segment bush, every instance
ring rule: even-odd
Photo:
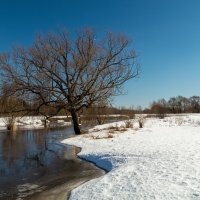
[[[12,116],[10,117],[8,117],[4,118],[4,122],[7,128],[7,130],[16,131],[16,123],[15,125],[16,118]]]
[[[139,128],[143,128],[144,126],[144,118],[142,117],[141,116],[138,120],[139,126]]]
[[[125,128],[133,128],[133,124],[130,120],[126,120],[128,121],[125,121]]]

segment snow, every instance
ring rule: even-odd
[[[72,191],[70,199],[76,200],[87,199],[104,199],[109,200],[113,199],[117,200],[148,199],[168,200],[175,199],[200,199],[200,115],[191,115],[174,116],[168,117],[164,119],[160,119],[150,118],[145,120],[144,128],[138,129],[137,120],[133,121],[134,125],[133,128],[123,128],[126,122],[121,122],[98,126],[90,130],[88,134],[67,139],[62,142],[82,147],[82,151],[77,155],[82,158],[97,164],[100,167],[108,171],[108,173],[100,178],[94,179],[80,186]]]
[[[25,116],[23,117],[16,117],[15,122],[16,120],[16,125],[23,128],[27,129],[31,129],[44,128],[43,120],[46,118],[42,116]],[[58,116],[53,118],[58,118],[58,120],[50,123],[50,126],[67,126],[71,125],[71,122],[65,122],[64,120],[60,120],[67,117],[65,116]],[[7,130],[6,125],[8,122],[9,121],[9,117],[0,117],[0,130]]]
[[[21,126],[23,126],[27,128],[35,128],[44,127],[42,121],[45,118],[41,116],[27,116],[25,117],[17,117],[15,121],[16,121],[16,125]],[[6,125],[9,121],[9,117],[5,118],[7,117],[1,117],[0,120],[0,129],[6,129]]]

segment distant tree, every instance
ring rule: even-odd
[[[4,95],[2,95],[0,99],[0,116],[7,117],[3,120],[5,124],[6,125],[8,130],[13,130],[14,132],[16,125],[15,127],[16,118],[19,116],[23,116],[24,114],[25,113],[21,110],[26,110],[24,109],[28,107],[27,106],[26,104],[22,99],[13,97],[8,97]]]
[[[169,108],[172,113],[179,113],[180,110],[178,109],[179,107],[179,103],[178,103],[176,98],[174,97],[173,97],[169,99],[168,104]]]
[[[37,103],[30,109],[42,114],[49,107],[53,107],[50,114],[55,114],[63,109],[69,112],[72,117],[75,133],[80,134],[80,130],[77,112],[83,108],[87,108],[96,102],[107,100],[112,96],[121,94],[121,86],[128,80],[138,75],[138,66],[134,64],[136,55],[133,50],[129,48],[130,44],[130,40],[124,35],[115,35],[109,32],[102,40],[98,40],[95,32],[88,29],[85,29],[77,34],[76,38],[72,40],[66,32],[61,32],[57,34],[50,34],[45,37],[38,37],[34,43],[30,48],[16,48],[9,54],[1,54],[0,57],[1,82],[2,86],[10,88],[9,95],[19,97],[26,101],[30,102],[34,99]]]
[[[198,96],[191,96],[193,97],[190,97],[190,100],[189,98],[191,109],[190,108],[191,112],[195,113],[199,113],[200,111],[200,97]]]
[[[190,104],[189,99],[186,98],[182,96],[176,96],[178,97],[173,97],[169,99],[168,103],[169,109],[170,109],[172,113],[183,113],[187,112],[187,111],[189,108]]]
[[[177,98],[176,96],[179,111],[180,113],[184,113],[188,111],[190,105],[189,100],[188,98],[182,96],[178,96]]]
[[[108,102],[97,102],[95,103],[89,108],[87,110],[84,114],[86,116],[90,117],[95,118],[95,119],[99,125],[105,123],[107,118],[107,115],[111,114],[109,113],[109,109]]]
[[[151,107],[150,110],[151,108],[151,113],[155,114],[160,118],[164,118],[166,113],[166,108],[163,104],[159,103],[159,100],[158,102],[154,102]]]

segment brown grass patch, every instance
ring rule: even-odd
[[[127,128],[123,126],[117,127],[119,126],[112,126],[108,128],[108,133],[113,133],[113,134],[117,132],[123,132],[127,131]]]
[[[81,135],[83,135],[88,134],[88,130],[81,130]]]
[[[94,139],[104,139],[113,138],[114,136],[110,133],[106,136],[101,136],[97,135],[99,136],[90,135],[91,138]]]
[[[128,128],[133,128],[133,123],[129,120],[127,121],[125,121],[125,127]]]
[[[120,129],[120,132],[123,132],[127,131],[127,128],[124,128],[124,127]]]

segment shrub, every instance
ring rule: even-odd
[[[10,117],[8,117],[4,118],[4,122],[7,128],[7,130],[16,131],[16,126],[15,121],[16,123],[16,118],[12,116]]]
[[[142,117],[141,116],[138,120],[139,126],[139,128],[143,128],[144,126],[144,118]]]
[[[125,123],[125,127],[128,128],[133,128],[133,123],[129,120],[128,119]]]

